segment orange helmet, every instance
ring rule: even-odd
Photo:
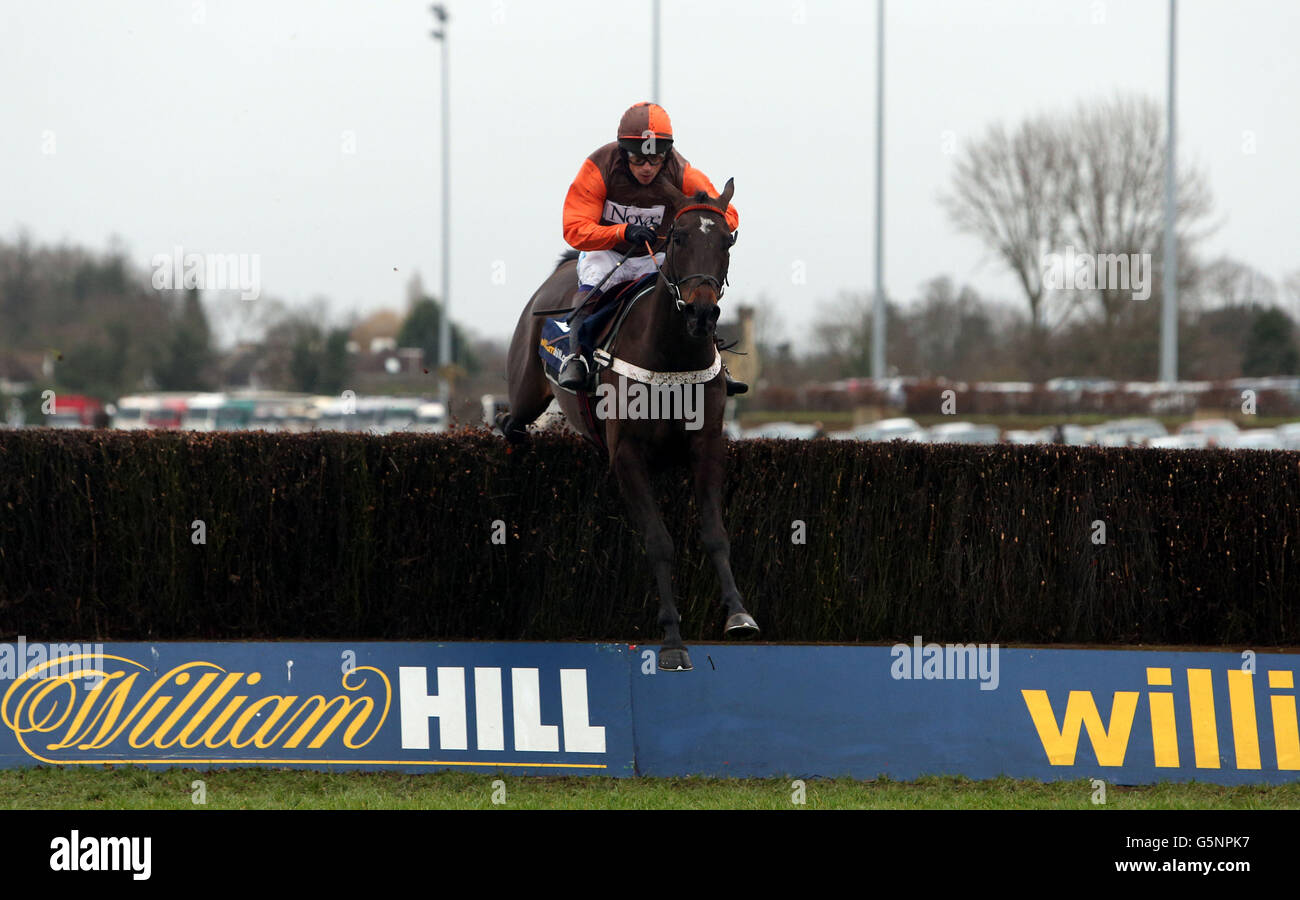
[[[655,103],[641,102],[630,107],[621,117],[617,136],[619,147],[628,152],[642,154],[669,153],[673,140],[670,120],[665,110]]]

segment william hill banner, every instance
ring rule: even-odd
[[[372,769],[482,768],[559,773],[631,774],[633,757],[626,660],[618,646],[523,644],[159,644],[81,645],[79,653],[56,656],[6,670],[0,653],[0,685],[4,730],[0,751],[4,765],[166,764],[204,767],[246,764],[323,768],[339,766]]]
[[[890,647],[836,646],[694,645],[692,672],[658,673],[654,649],[620,644],[453,643],[301,643],[43,644],[22,639],[0,646],[0,766],[133,764],[205,768],[244,765],[420,771],[451,769],[558,775],[887,776],[901,781],[926,774],[1057,779],[1099,778],[1122,784],[1193,780],[1232,784],[1294,781],[1300,770],[1295,682],[1300,656],[1263,653],[1008,649],[995,645],[930,643],[919,637]]]

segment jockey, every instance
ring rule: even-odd
[[[658,105],[642,101],[628,109],[620,120],[616,140],[599,148],[586,159],[568,191],[563,210],[563,229],[566,242],[579,251],[577,272],[579,285],[574,304],[582,304],[569,318],[569,349],[558,379],[560,386],[576,391],[588,384],[590,368],[580,349],[578,335],[580,323],[595,306],[600,294],[612,287],[653,272],[664,263],[665,253],[657,251],[652,262],[643,245],[656,239],[656,229],[673,218],[676,203],[662,186],[666,183],[688,197],[703,189],[713,198],[719,195],[707,177],[688,163],[673,147],[673,137],[668,114]],[[723,366],[728,395],[746,392],[749,386],[733,379]],[[738,211],[730,204],[724,216],[731,232],[738,228]]]

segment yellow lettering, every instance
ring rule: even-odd
[[[267,730],[272,727],[285,712],[297,700],[297,696],[284,697],[272,695],[258,700],[243,712],[232,727],[229,739],[232,748],[240,749],[254,743],[261,749],[271,745],[263,742]],[[262,708],[273,703],[278,707],[270,714],[267,721],[249,738],[241,741],[238,736],[254,717],[258,716]]]
[[[180,734],[168,741],[163,740],[165,734],[179,722],[181,718],[197,700],[198,698],[218,677],[215,673],[203,674],[182,701],[161,724],[150,740],[145,742],[152,744],[160,749],[167,749],[179,742]],[[178,683],[182,683],[178,677]]]
[[[1228,687],[1234,739],[1234,747],[1238,769],[1261,769],[1261,761],[1252,672],[1235,669],[1230,669],[1227,673]]]
[[[200,741],[203,746],[214,749],[219,747],[229,739],[229,735],[221,740],[213,743],[213,738],[242,704],[249,698],[245,695],[236,695],[231,702],[204,733]]]
[[[134,672],[127,676],[113,690],[105,701],[105,707],[101,712],[104,716],[104,720],[98,732],[90,742],[78,744],[78,749],[97,749],[107,746],[126,728],[130,721],[130,716],[134,715],[134,709],[115,731],[112,730],[120,717],[136,680],[140,673]],[[97,722],[100,716],[96,716]]]
[[[95,750],[105,748],[124,738],[133,749],[210,748],[273,748],[288,734],[285,748],[320,749],[337,735],[348,748],[357,749],[369,743],[380,731],[391,704],[391,686],[383,672],[367,665],[345,673],[341,685],[349,694],[361,691],[369,681],[362,671],[378,676],[385,690],[383,712],[373,724],[379,698],[341,695],[328,700],[323,696],[230,696],[243,679],[248,686],[259,684],[261,673],[228,673],[209,662],[194,662],[179,666],[155,679],[137,698],[134,694],[138,678],[148,667],[122,657],[106,656],[142,670],[130,674],[87,669],[39,679],[34,668],[8,689],[0,703],[0,713],[26,753],[43,760],[24,742],[24,733],[50,733],[49,750]],[[75,681],[97,675],[99,682],[82,694]],[[165,691],[170,687],[182,687],[185,693]],[[202,674],[188,672],[194,668],[208,669]]]
[[[1179,759],[1173,699],[1172,693],[1162,692],[1149,692],[1154,761],[1156,767],[1179,767]],[[1169,686],[1173,683],[1171,669],[1150,667],[1146,670],[1148,685],[1155,686]]]
[[[164,695],[156,698],[149,709],[132,730],[128,738],[128,742],[131,747],[138,749],[144,747],[147,742],[141,739],[142,734],[152,723],[162,710],[172,700],[171,696]]]
[[[102,678],[94,687],[87,691],[77,713],[61,741],[47,745],[47,749],[55,750],[76,744],[95,724],[105,711],[107,704],[100,705],[97,715],[86,724],[87,717],[111,681],[121,677],[123,673],[116,672]]]
[[[1197,768],[1220,768],[1216,717],[1213,693],[1212,672],[1208,669],[1188,669],[1187,673],[1194,749]]]
[[[1046,690],[1021,690],[1022,694],[1051,765],[1074,765],[1081,729],[1085,726],[1099,763],[1104,766],[1121,766],[1123,762],[1139,697],[1139,692],[1114,692],[1109,728],[1103,725],[1091,692],[1070,691],[1062,726],[1058,729]]]
[[[1297,714],[1295,696],[1275,696],[1270,697],[1273,720],[1274,738],[1279,770],[1300,770],[1300,730],[1297,726]],[[1293,689],[1293,673],[1286,670],[1269,670],[1269,687],[1276,689]]]
[[[322,695],[313,695],[304,702],[304,709],[311,703],[316,707],[285,745],[286,748],[296,748],[305,737],[336,701],[341,706],[321,733],[309,744],[309,748],[319,748],[345,718],[351,707],[360,701],[349,702],[344,696],[338,696],[328,702]]]
[[[226,675],[216,690],[203,704],[177,736],[181,747],[191,749],[200,746],[201,740],[189,741],[190,736],[199,726],[202,721],[233,688],[242,677],[243,673],[231,673]]]

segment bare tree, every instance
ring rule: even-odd
[[[1012,137],[996,124],[957,163],[951,193],[940,198],[959,230],[976,236],[1020,281],[1029,306],[1032,341],[1039,341],[1091,299],[1104,333],[1111,335],[1127,304],[1135,299],[1133,271],[1125,281],[1087,279],[1076,283],[1068,271],[1065,289],[1053,290],[1045,271],[1050,257],[1070,250],[1097,270],[1099,261],[1108,260],[1118,272],[1121,254],[1125,268],[1136,253],[1147,279],[1159,274],[1164,218],[1164,134],[1161,107],[1151,100],[1121,97],[1080,107],[1071,115],[1043,116],[1024,122]],[[1190,262],[1191,248],[1205,234],[1196,230],[1211,210],[1211,198],[1203,176],[1191,167],[1180,167],[1177,189],[1180,287],[1189,286],[1197,268]],[[1047,360],[1028,361],[1036,378]],[[1048,306],[1056,306],[1060,317],[1048,324]]]
[[[958,160],[951,193],[939,198],[959,229],[978,238],[1019,280],[1029,306],[1031,328],[1038,332],[1047,331],[1042,257],[1060,243],[1067,202],[1063,196],[1068,183],[1067,154],[1059,135],[1060,129],[1051,119],[1040,117],[1023,123],[1011,136],[997,123]]]
[[[1078,254],[1087,254],[1097,270],[1096,286],[1084,294],[1092,297],[1105,335],[1114,335],[1118,321],[1137,295],[1153,296],[1150,283],[1135,291],[1140,269],[1149,280],[1162,271],[1165,212],[1165,132],[1161,105],[1147,98],[1117,97],[1110,100],[1082,106],[1063,126],[1063,143],[1068,147],[1067,170],[1070,176],[1065,196],[1064,239]],[[1212,208],[1210,194],[1202,172],[1185,164],[1179,167],[1176,189],[1177,233],[1181,254],[1188,254],[1205,233],[1197,230]],[[1113,261],[1110,278],[1101,278],[1103,260]],[[1127,261],[1128,279],[1113,277]],[[1193,270],[1179,265],[1180,274],[1187,275]]]
[[[1260,271],[1242,262],[1225,256],[1211,262],[1205,266],[1191,299],[1201,312],[1217,309],[1229,309],[1247,307],[1271,307],[1278,303],[1278,291],[1274,282]]]
[[[1294,319],[1300,320],[1300,268],[1283,277],[1283,294],[1288,310]]]

